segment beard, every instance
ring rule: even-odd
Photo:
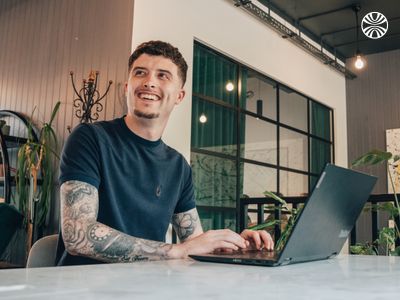
[[[150,119],[154,119],[158,118],[160,114],[158,113],[146,113],[141,111],[137,109],[134,109],[134,113],[137,117],[141,118]]]

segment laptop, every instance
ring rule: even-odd
[[[327,164],[320,176],[310,196],[306,201],[304,206],[299,215],[291,233],[284,247],[279,253],[263,250],[248,250],[231,253],[220,253],[200,255],[188,255],[192,258],[200,261],[211,262],[254,265],[267,266],[279,266],[296,263],[327,259],[334,257],[340,252],[344,244],[364,206],[377,180],[376,177],[333,165]]]

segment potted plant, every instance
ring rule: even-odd
[[[19,210],[24,216],[24,225],[27,232],[26,249],[28,255],[32,242],[32,238],[37,230],[43,226],[45,222],[53,192],[54,167],[54,158],[58,158],[57,149],[57,137],[52,125],[61,103],[57,102],[53,109],[49,122],[44,122],[39,131],[38,141],[33,140],[33,126],[31,122],[28,128],[28,138],[26,143],[21,146],[18,152],[16,182],[17,182],[16,191],[16,201]]]
[[[277,201],[280,204],[277,208],[275,205],[271,206],[271,210],[279,209],[282,212],[286,213],[288,216],[286,223],[281,225],[284,225],[281,235],[279,239],[275,245],[275,250],[280,251],[282,250],[291,232],[299,214],[301,208],[298,209],[289,207],[286,201],[272,192],[268,191],[264,191],[264,195]],[[281,224],[281,220],[270,219],[269,221],[268,218],[265,222],[254,226],[248,227],[248,229],[253,230],[261,230],[263,229],[272,232],[275,225],[277,224]]]
[[[375,255],[383,252],[386,255],[393,255],[400,256],[400,246],[395,248],[395,243],[396,239],[400,238],[399,224],[396,223],[395,218],[400,215],[400,209],[397,191],[400,180],[400,155],[393,155],[392,153],[379,150],[373,150],[358,158],[352,163],[352,167],[367,166],[381,164],[385,164],[387,169],[389,180],[394,193],[394,202],[389,202],[382,204],[372,206],[371,209],[389,211],[389,218],[394,226],[393,228],[385,227],[380,230],[378,238],[374,241],[363,244],[357,244],[349,248],[352,254],[370,254]],[[392,167],[394,171],[394,177],[390,171]]]

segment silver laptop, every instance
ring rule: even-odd
[[[356,222],[377,180],[376,177],[333,165],[327,164],[312,192],[305,204],[284,247],[280,253],[263,250],[245,251],[230,253],[223,253],[200,255],[189,255],[194,259],[201,261],[211,262],[271,266],[278,266],[296,263],[327,259],[335,256],[339,253]]]

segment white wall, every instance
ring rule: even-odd
[[[190,152],[192,68],[193,60],[193,41],[196,39],[261,72],[333,108],[335,113],[335,129],[336,163],[343,166],[347,166],[347,139],[346,124],[345,79],[342,75],[323,64],[287,40],[283,39],[276,33],[243,10],[234,6],[231,0],[135,0],[132,48],[135,48],[139,43],[153,39],[168,41],[179,48],[186,59],[189,66],[189,76],[186,85],[187,95],[185,100],[174,112],[163,137],[166,143],[178,150],[189,160]]]

